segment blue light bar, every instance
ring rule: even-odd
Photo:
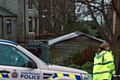
[[[3,42],[12,44],[18,46],[18,44],[16,42],[8,40],[0,39],[0,42]]]

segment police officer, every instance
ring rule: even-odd
[[[110,47],[108,43],[105,42],[101,44],[100,49],[97,50],[99,50],[94,58],[94,62],[93,73],[93,80],[111,80],[112,79],[112,75],[115,74],[115,70],[114,59],[112,52],[110,51]]]

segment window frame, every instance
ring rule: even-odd
[[[29,17],[28,20],[29,28],[29,32],[33,32],[33,24],[32,21],[33,23],[33,18],[31,17]]]
[[[6,22],[6,26],[7,30],[6,28],[7,32],[7,33],[11,33],[12,31],[12,22],[11,24],[12,20],[11,19],[7,19]]]

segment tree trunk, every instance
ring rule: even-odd
[[[115,52],[113,53],[115,57],[116,71],[117,74],[120,73],[120,13],[118,13],[120,10],[120,0],[117,0],[117,10],[115,18],[116,18],[115,25],[115,35],[114,33],[115,37],[114,36],[115,41],[114,39],[115,45],[114,43],[115,46],[113,51]]]
[[[116,29],[115,36],[116,34],[115,41],[115,49],[114,47],[115,51],[114,54],[115,56],[115,60],[117,72],[119,70],[119,74],[120,72],[120,67],[119,69],[120,66],[119,57],[120,59],[120,16],[117,15],[116,18],[116,22],[115,26],[116,24],[115,31]]]

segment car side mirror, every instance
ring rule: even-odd
[[[33,68],[37,68],[37,66],[35,62],[31,60],[29,61],[28,62],[28,67]]]

